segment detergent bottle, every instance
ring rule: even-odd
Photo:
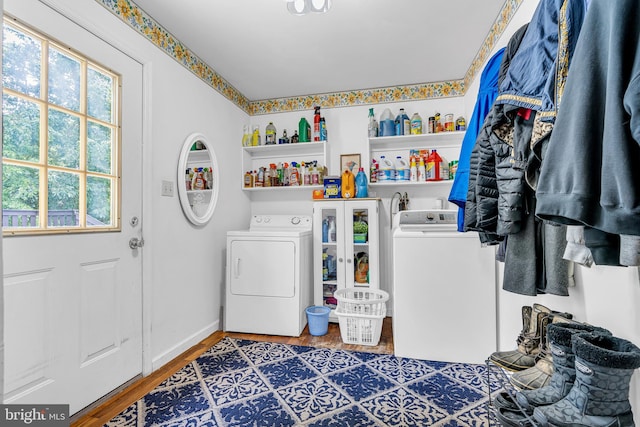
[[[244,124],[243,129],[242,145],[243,147],[250,146],[251,144],[251,136],[249,128],[249,125],[245,125]]]
[[[410,163],[410,182],[414,182],[418,181],[418,170],[417,168],[415,156],[411,156]]]
[[[426,168],[424,158],[421,154],[419,157],[418,169],[417,172],[417,177],[419,182],[423,182],[426,181]]]
[[[342,174],[341,179],[341,188],[342,198],[348,199],[356,197],[355,178],[353,174],[349,169],[345,169]]]
[[[364,198],[368,197],[367,177],[362,167],[360,167],[358,172],[355,178],[356,194],[356,198]]]
[[[394,122],[395,126],[395,135],[409,135],[411,130],[410,120],[408,116],[405,112],[404,108],[400,108],[400,111]]]
[[[389,108],[386,108],[383,112],[380,118],[380,123],[379,136],[395,136],[395,125],[393,116]]]
[[[310,131],[311,129],[309,124],[306,118],[302,117],[299,122],[299,127],[298,131],[299,135],[299,142],[310,142],[311,134],[310,136]]]
[[[432,150],[427,160],[426,171],[426,181],[438,181],[442,179],[440,175],[442,159],[438,154],[436,150]]]

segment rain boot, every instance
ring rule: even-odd
[[[548,308],[539,304],[533,304],[533,307],[525,306],[522,307],[522,314],[523,328],[517,339],[517,348],[511,351],[495,352],[489,356],[489,360],[495,364],[505,369],[513,371],[521,371],[534,366],[536,362],[536,357],[540,351],[540,347],[542,335],[542,323],[545,317],[551,313],[571,319],[572,315],[568,313],[553,312]]]
[[[610,335],[608,330],[590,325],[574,322],[562,323],[551,323],[547,330],[547,339],[553,363],[553,373],[547,386],[532,390],[523,390],[516,393],[517,402],[528,414],[532,414],[535,407],[556,403],[567,395],[572,387],[576,377],[575,366],[575,356],[572,349],[572,336],[579,333],[594,332]]]
[[[600,426],[630,427],[635,426],[629,400],[630,380],[634,370],[640,367],[640,348],[626,340],[608,335],[596,333],[579,333],[572,336],[572,348],[575,355],[575,366],[576,378],[572,388],[564,398],[551,405],[536,407],[533,413],[534,421],[541,427],[550,425],[563,427]]]

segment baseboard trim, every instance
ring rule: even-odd
[[[212,334],[219,329],[220,321],[216,319],[216,321],[178,343],[174,346],[161,354],[152,359],[152,371],[155,371],[174,359],[182,353],[200,342]]]

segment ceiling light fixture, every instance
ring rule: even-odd
[[[304,15],[310,12],[319,13],[323,13],[328,11],[331,6],[332,0],[286,0],[287,4],[287,8],[289,12],[295,15],[300,16]]]

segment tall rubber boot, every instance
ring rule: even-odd
[[[522,314],[523,328],[517,339],[517,349],[509,351],[495,352],[489,356],[491,362],[505,369],[513,371],[521,371],[534,366],[536,362],[536,357],[540,351],[542,332],[541,324],[544,318],[551,313],[571,319],[572,315],[568,313],[561,313],[553,311],[546,307],[539,304],[533,304],[533,307],[525,306],[522,307]]]
[[[548,406],[541,406],[534,409],[533,416],[537,424],[542,427],[550,425],[559,427],[602,426],[631,427],[635,425],[629,399],[630,380],[634,370],[640,367],[640,348],[626,340],[608,335],[593,333],[580,333],[572,336],[572,348],[575,355],[575,366],[576,378],[572,388],[564,398]]]
[[[576,377],[575,366],[575,357],[572,347],[572,338],[576,333],[595,332],[605,335],[611,335],[608,330],[587,324],[577,323],[551,323],[547,329],[548,346],[552,356],[553,372],[548,385],[534,390],[523,390],[516,393],[516,397],[519,404],[528,414],[532,414],[535,407],[556,403],[567,395],[573,386]]]

